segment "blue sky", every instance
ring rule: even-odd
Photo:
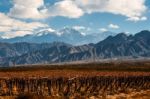
[[[0,0],[0,20],[2,21],[0,24],[0,34],[2,37],[9,38],[17,36],[23,36],[23,35],[36,33],[39,31],[48,29],[51,31],[56,31],[65,27],[69,27],[86,33],[99,33],[107,31],[117,32],[118,33],[122,32],[133,33],[133,34],[138,32],[142,30],[149,30],[150,28],[150,0],[95,0],[95,2],[92,1],[94,0]]]

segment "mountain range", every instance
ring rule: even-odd
[[[29,43],[25,42],[13,43],[0,43],[0,65],[3,66],[21,65],[24,64],[43,64],[56,63],[65,62],[86,61],[98,60],[112,58],[117,58],[115,59],[124,58],[133,58],[150,57],[150,31],[145,30],[133,35],[127,35],[123,33],[120,33],[114,36],[109,36],[105,39],[97,43],[92,43],[75,46],[73,45],[61,42],[45,43],[40,43],[42,44],[36,43]]]
[[[113,36],[117,34],[118,33],[114,33],[109,31],[100,33],[86,34],[86,35],[79,31],[75,29],[71,28],[64,28],[57,31],[45,30],[43,30],[37,33],[25,35],[26,36],[17,37],[6,39],[1,38],[0,41],[0,42],[15,43],[20,42],[37,43],[51,43],[56,41],[58,42],[62,42],[71,44],[76,45],[80,45],[90,43],[96,43],[102,40],[111,35]]]

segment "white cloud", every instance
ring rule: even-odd
[[[145,4],[145,2],[146,0],[110,0],[74,0],[61,0],[56,2],[52,5],[47,6],[45,5],[44,4],[44,0],[12,0],[14,1],[14,5],[13,8],[11,8],[9,15],[19,18],[28,18],[35,19],[51,17],[60,16],[71,18],[78,18],[82,16],[86,13],[90,14],[96,12],[101,13],[105,13],[103,12],[110,13],[125,16],[129,19],[126,20],[133,21],[143,21],[147,19],[144,15],[145,11],[146,13],[147,8]],[[40,10],[39,9],[40,7],[44,7]]]
[[[132,34],[128,31],[126,31],[125,34]]]
[[[100,32],[105,32],[109,31],[105,28],[100,28],[100,30],[99,28]]]
[[[118,25],[114,24],[109,24],[109,26],[108,27],[112,29],[119,29],[120,27]]]
[[[71,18],[78,18],[82,16],[87,13],[89,14],[97,12],[98,13],[108,13],[125,16],[125,18],[126,16],[128,21],[132,21],[136,22],[139,21],[143,21],[147,20],[147,17],[145,16],[144,15],[147,10],[145,3],[146,0],[98,0],[59,0],[53,4],[52,4],[48,6],[44,5],[44,0],[12,0],[13,2],[13,7],[11,8],[10,9],[9,13],[5,14],[4,13],[0,13],[0,21],[1,19],[0,26],[0,30],[1,34],[3,31],[3,37],[10,37],[21,36],[26,34],[30,34],[40,28],[48,28],[50,27],[46,24],[39,22],[28,22],[22,21],[18,19],[14,19],[14,18],[31,19],[43,19],[48,17],[52,17],[61,16]],[[119,26],[114,24],[110,24],[109,27],[110,28],[116,29],[120,27]],[[75,26],[74,28],[82,30],[86,27],[80,26]],[[104,32],[109,31],[105,28],[98,29],[102,32]]]
[[[127,19],[128,21],[132,21],[136,22],[139,21],[143,21],[147,20],[147,17],[140,17],[142,18],[138,17],[132,17]]]
[[[78,31],[83,35],[87,35],[89,32],[90,30],[91,32],[91,28],[89,27],[88,27],[77,25],[78,26],[73,26],[72,28]]]
[[[84,14],[82,10],[82,9],[79,8],[73,1],[69,0],[65,0],[57,2],[54,4],[55,5],[49,7],[48,10],[48,14],[47,12],[48,16],[62,16],[72,18],[78,18]]]
[[[23,36],[27,34],[31,34],[31,31],[23,31],[19,30],[17,31],[9,31],[1,35],[3,36],[0,37],[5,38],[12,38],[18,36]]]
[[[43,6],[44,6],[44,1],[42,0],[24,0],[26,1],[22,0],[13,0],[14,5],[10,10],[9,15],[13,17],[20,18],[25,18],[29,19],[27,18],[36,19],[45,18],[45,14],[41,11],[38,9]]]
[[[87,28],[83,26],[73,26],[72,28],[79,31],[81,30],[85,30]]]
[[[53,29],[48,27],[48,28],[41,29],[37,32],[39,33],[40,32],[46,31],[50,32],[54,32],[57,31]]]
[[[72,18],[78,18],[84,14],[85,13],[81,10],[83,9],[78,8],[78,7],[73,1],[69,0],[64,0],[57,2],[56,2],[52,5],[50,5],[50,6],[46,8],[44,4],[44,0],[26,0],[24,3],[24,0],[12,0],[14,1],[14,4],[13,8],[10,9],[9,15],[13,17],[19,18],[32,19],[40,19],[50,17],[60,16]],[[41,10],[38,9],[41,7]]]
[[[129,0],[94,0],[94,3],[93,0],[75,0],[75,1],[77,4],[78,5],[83,9],[85,13],[90,13],[88,14],[95,12],[99,12],[101,13],[105,12],[109,13],[122,15],[128,17],[130,19],[132,19],[136,17],[141,19],[146,11],[147,9],[146,5],[145,4],[145,0],[131,0],[133,1]],[[133,20],[136,21],[140,21],[138,20]]]
[[[28,23],[26,22],[11,18],[8,16],[2,13],[0,13],[0,21],[1,19],[0,26],[0,32],[1,32],[3,37],[8,38],[10,38],[18,36],[22,36],[27,34],[31,34],[38,29],[43,28],[49,27],[47,26],[49,25],[38,22],[28,22]]]
[[[147,20],[147,17],[141,17],[142,22],[143,21]]]
[[[91,29],[92,28],[83,26],[77,25],[72,27],[72,28],[76,30],[82,32],[80,31],[84,32],[82,31],[87,32],[91,31]]]

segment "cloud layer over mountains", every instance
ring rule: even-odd
[[[27,34],[31,34],[35,32],[39,31],[42,29],[51,29],[53,30],[50,25],[44,22],[43,20],[45,20],[48,18],[53,18],[58,16],[65,17],[71,19],[77,19],[85,15],[89,15],[95,13],[108,13],[125,17],[127,21],[134,21],[134,22],[147,20],[147,18],[145,14],[146,13],[148,8],[145,3],[147,1],[145,0],[96,0],[86,0],[58,0],[52,3],[46,2],[44,1],[46,0],[13,0],[7,2],[11,2],[12,6],[10,8],[8,12],[0,12],[0,21],[1,19],[0,28],[0,36],[2,36],[6,38],[9,38],[17,36],[22,36]],[[120,27],[119,26],[111,24],[109,28],[113,29],[117,29]]]

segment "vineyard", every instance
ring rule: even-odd
[[[9,68],[2,68],[0,71],[0,98],[7,99],[42,99],[40,98],[47,99],[148,99],[149,96],[150,98],[150,80],[149,63],[145,63],[141,66],[140,67],[141,63],[132,64],[129,66],[123,67],[119,67],[121,66],[120,62],[118,66],[118,64],[113,65],[109,64],[102,64],[104,65],[99,64],[91,66],[91,70],[88,64],[87,68],[86,66],[78,65],[75,68],[74,66],[68,67],[63,68],[65,67],[56,66],[55,68],[52,66],[46,66],[41,68],[37,66],[38,67],[31,67],[25,68],[21,67]],[[134,71],[135,66],[136,67],[138,68]],[[110,70],[109,71],[109,67],[110,65]],[[113,71],[111,68],[114,68]],[[123,65],[125,66],[124,62]]]

